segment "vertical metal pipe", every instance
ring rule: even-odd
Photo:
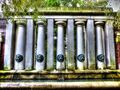
[[[26,22],[23,20],[18,21],[16,22],[17,24],[16,39],[16,44],[15,57],[15,64],[14,69],[17,70],[23,70],[24,69],[25,61],[25,38],[26,32],[25,34],[26,30],[25,32],[25,26]]]
[[[77,69],[83,70],[84,68],[85,55],[84,42],[84,21],[78,21],[76,22],[77,26]]]
[[[33,49],[33,43],[34,29],[34,24],[32,19],[28,19],[27,22],[26,36],[26,44],[25,57],[25,69],[27,70],[31,70],[33,66],[33,52],[34,54]]]
[[[44,70],[45,66],[45,57],[44,44],[44,39],[45,41],[44,37],[45,39],[44,28],[44,22],[40,20],[36,23],[38,24],[38,28],[37,41],[37,50],[36,55],[37,53],[36,58],[36,64],[35,69],[40,71]]]
[[[64,26],[65,22],[63,21],[58,21],[56,22],[57,26],[57,55],[56,60],[57,58],[56,64],[56,68],[57,70],[61,70],[65,69],[65,65],[64,56]]]
[[[52,19],[48,19],[47,22],[48,26],[47,24],[47,70],[53,70],[54,68],[54,20]]]
[[[13,42],[14,31],[15,33],[14,26],[14,22],[13,24],[12,20],[8,20],[7,22],[8,22],[6,25],[6,32],[5,43],[5,47],[4,60],[4,70],[8,70],[12,69],[13,57],[12,57],[14,49],[13,48],[13,44],[14,40]]]
[[[103,41],[102,37],[103,25],[102,27],[103,23],[102,21],[99,21],[95,23],[96,25],[96,44],[97,52],[96,50],[97,54],[96,56],[97,64],[97,68],[100,69],[104,69],[104,61],[105,59],[103,47]]]

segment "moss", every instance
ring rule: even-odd
[[[92,70],[93,70],[97,69],[95,68],[95,64],[91,64],[89,68]]]
[[[50,67],[52,68],[47,68],[47,71],[51,71],[54,70],[54,67]]]
[[[29,67],[24,70],[26,71],[30,71],[34,70],[30,67]]]
[[[11,75],[0,75],[0,79],[7,79],[11,77]]]
[[[4,70],[10,70],[10,67],[4,67]]]
[[[115,58],[111,57],[110,56],[111,60],[111,68],[109,69],[114,69],[115,71],[116,67],[116,63]]]
[[[74,71],[75,70],[75,66],[73,65],[69,65],[68,63],[67,69],[69,70],[73,70]]]

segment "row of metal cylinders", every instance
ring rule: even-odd
[[[8,69],[9,70],[13,69],[18,70],[22,70],[27,69],[25,70],[30,70],[34,69],[40,71],[47,69],[48,70],[55,70],[53,69],[61,70],[65,70],[66,69],[71,70],[80,69],[78,70],[91,69],[103,69],[105,68],[116,69],[116,65],[114,49],[114,44],[113,27],[111,23],[106,23],[102,21],[95,21],[91,19],[86,20],[80,19],[75,19],[77,20],[71,19],[67,19],[69,20],[63,19],[47,19],[47,25],[45,25],[43,21],[39,19],[37,22],[37,30],[36,28],[37,33],[34,33],[34,23],[32,19],[28,19],[27,22],[23,20],[16,21],[17,27],[15,35],[15,42],[13,39],[13,34],[11,34],[15,31],[13,30],[14,24],[9,20],[7,25],[6,28],[6,35],[5,48],[4,65],[4,69]],[[56,52],[55,49],[54,42],[55,44],[54,35],[54,27],[55,23],[57,27],[57,31]],[[14,49],[14,53],[13,57],[9,55],[11,54],[9,53],[13,53],[12,49]],[[45,39],[45,33],[47,33],[47,39],[46,41]],[[45,49],[45,40],[47,45],[47,49]],[[15,43],[15,47],[12,47],[13,42]],[[33,40],[35,35],[37,40]],[[47,30],[45,30],[45,27],[47,27]],[[66,35],[63,34],[66,32]],[[66,43],[65,42],[65,37],[66,39]],[[76,35],[74,34],[76,31]],[[113,34],[109,34],[109,32],[111,33]],[[76,36],[76,40],[75,42],[75,38]],[[65,43],[66,47],[65,49]]]

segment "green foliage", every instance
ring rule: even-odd
[[[105,9],[107,5],[107,1],[109,0],[96,0],[98,1],[90,0],[7,0],[7,3],[5,2],[6,0],[4,0],[3,5],[2,3],[3,7],[3,13],[5,17],[16,16],[20,16],[20,15],[22,16],[27,15],[31,15],[33,18],[34,19],[38,18],[38,15],[41,15],[39,14],[43,15],[43,13],[40,13],[41,8],[51,8],[55,7],[55,8],[64,10],[66,9],[62,7],[73,8],[78,8],[78,7],[83,9],[84,8],[95,9],[99,7],[103,8]],[[118,14],[113,14],[113,12],[107,12],[106,10],[105,14],[109,16],[110,15],[111,17],[111,15],[115,17],[115,25],[114,23],[115,27],[116,27],[120,28],[120,11],[118,12],[116,13]],[[30,13],[32,12],[33,14]],[[11,13],[12,12],[14,13]]]
[[[50,7],[54,6],[55,7],[60,6],[60,0],[45,0],[45,7]]]
[[[118,11],[115,16],[114,21],[114,26],[118,29],[120,29],[120,11]]]
[[[5,16],[9,15],[11,11],[14,11],[14,15],[17,15],[18,11],[20,13],[21,11],[24,15],[25,14],[28,12],[32,12],[29,10],[35,11],[33,12],[37,13],[41,7],[46,7],[44,8],[49,7],[77,7],[77,4],[79,4],[79,7],[95,7],[102,6],[102,7],[106,5],[107,5],[107,4],[106,0],[104,0],[97,2],[89,1],[85,2],[85,0],[8,0],[8,3],[4,2],[3,5],[3,11],[5,15]]]

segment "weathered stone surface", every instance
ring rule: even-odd
[[[29,70],[33,69],[33,53],[34,39],[34,23],[32,19],[27,19],[27,23],[26,32],[26,45],[25,49],[26,47],[25,54],[25,69],[28,70]]]
[[[95,69],[96,68],[95,65],[96,67],[95,58],[95,33],[94,29],[95,31],[94,26],[94,20],[92,19],[88,19],[87,22],[87,32],[86,30],[87,38],[87,50],[88,64],[88,69]]]
[[[14,34],[15,36],[14,23],[11,21],[13,20],[8,20],[8,22],[6,26],[6,31],[5,44],[5,49],[4,62],[4,70],[10,70],[12,67],[13,60],[13,56],[14,46],[13,48],[15,41],[13,40]]]
[[[24,61],[25,63],[25,41],[26,31],[24,23],[18,22],[17,21],[17,25],[16,36],[16,41],[15,48],[16,46],[15,50],[14,63],[14,69],[17,70],[21,70],[25,68],[24,65],[25,65]]]
[[[55,49],[54,44],[54,20],[52,19],[48,19],[47,22],[47,62],[46,60],[47,66],[47,70],[53,70],[54,68],[54,61],[55,63],[54,59],[55,61],[54,54],[54,47]]]
[[[114,34],[113,25],[113,21],[107,21],[105,27],[105,31],[106,39],[105,37],[106,41],[106,55],[107,59],[106,57],[107,63],[107,68],[114,69],[116,69],[116,64],[115,51],[115,47]]]
[[[66,54],[67,68],[69,70],[74,70],[75,68],[75,55],[74,57],[75,53],[75,49],[74,46],[75,48],[74,43],[75,43],[74,40],[75,40],[74,37],[74,30],[75,32],[74,27],[74,20],[72,19],[68,19],[67,28],[67,36],[66,34],[67,38],[66,36],[67,40],[66,39],[67,43],[67,50]]]

